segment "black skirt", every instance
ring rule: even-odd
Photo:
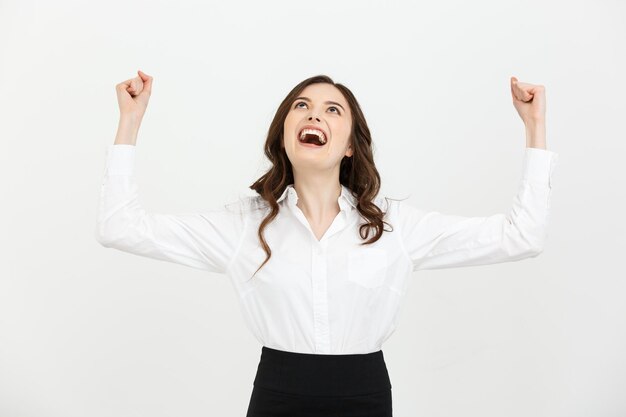
[[[246,417],[312,417],[316,416],[333,417],[392,417],[392,402],[391,383],[384,359],[382,350],[365,354],[342,354],[336,355],[287,352],[263,346]]]

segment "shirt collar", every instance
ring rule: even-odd
[[[341,193],[338,202],[342,208],[346,207],[345,203],[355,208],[357,204],[357,200],[352,194],[349,188],[341,184]],[[294,205],[297,201],[298,197],[295,189],[293,184],[289,184],[277,200],[278,204],[279,203],[288,196],[288,201],[293,201]]]

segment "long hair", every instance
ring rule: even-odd
[[[264,229],[279,213],[278,199],[288,185],[294,182],[292,166],[282,145],[284,130],[284,124],[292,103],[308,85],[319,83],[328,83],[340,90],[350,107],[352,115],[352,127],[349,140],[352,145],[353,153],[351,157],[344,156],[340,164],[339,182],[349,189],[358,201],[357,210],[368,222],[359,226],[359,234],[362,239],[367,239],[371,228],[375,229],[375,235],[361,245],[375,243],[382,235],[383,231],[394,231],[384,229],[383,224],[389,224],[382,219],[386,213],[372,202],[379,192],[381,180],[373,159],[372,142],[370,131],[362,111],[355,97],[348,88],[325,75],[316,75],[297,84],[282,101],[270,125],[264,147],[264,153],[272,164],[270,169],[248,188],[255,190],[269,205],[272,210],[262,221],[258,230],[258,237],[267,256],[265,260],[255,272],[253,276],[268,262],[271,256],[271,250],[264,238]]]

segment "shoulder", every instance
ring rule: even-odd
[[[224,209],[234,214],[238,214],[245,217],[252,216],[252,217],[265,216],[270,209],[268,203],[258,194],[256,195],[241,195],[235,200],[224,205]]]
[[[401,205],[405,199],[398,199],[398,198],[385,195],[380,195],[375,197],[373,201],[375,205],[379,207],[383,212],[390,213],[396,213]]]
[[[385,214],[385,218],[391,221],[401,223],[412,223],[422,218],[427,212],[427,211],[417,207],[408,202],[409,196],[389,196],[385,195],[383,196],[376,197],[376,204]]]

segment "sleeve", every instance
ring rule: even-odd
[[[109,145],[107,155],[99,202],[95,235],[97,241],[103,246],[146,257],[176,263],[198,269],[219,273],[226,273],[237,251],[243,236],[246,221],[242,204],[229,208],[210,210],[194,213],[168,214],[147,212],[139,202],[138,189],[135,174],[135,145]]]
[[[423,210],[401,202],[398,207],[398,216],[403,244],[413,266],[413,271],[483,265],[515,261],[539,255],[542,251],[546,240],[554,169],[558,160],[558,154],[552,151],[527,146],[524,157],[521,183],[510,210],[507,214],[502,213],[481,217],[467,217]]]

